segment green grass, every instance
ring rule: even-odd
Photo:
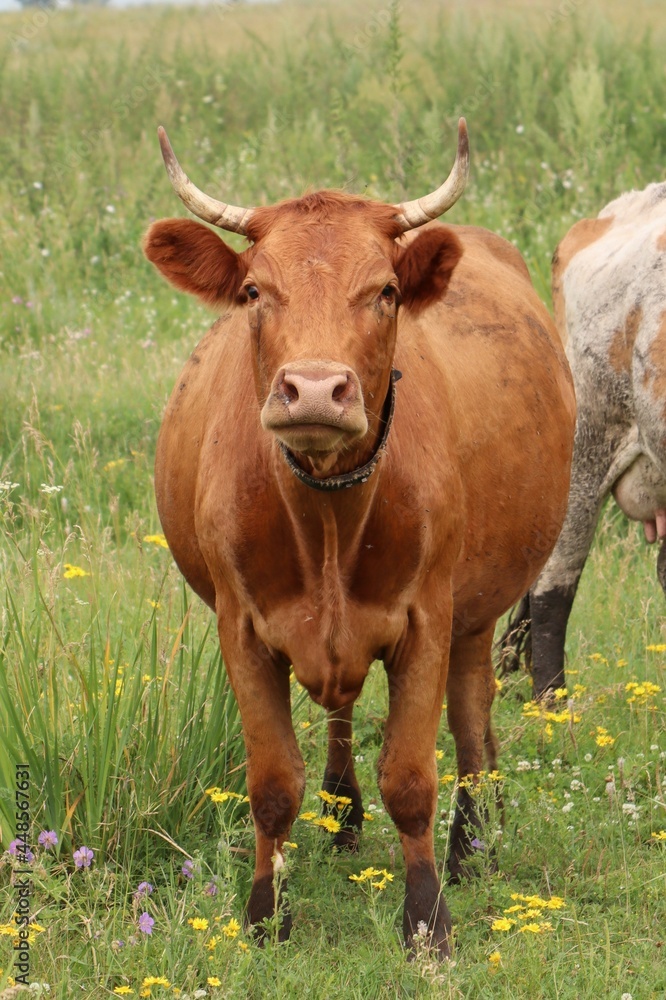
[[[495,704],[506,812],[503,836],[492,823],[483,838],[498,843],[499,874],[480,855],[478,880],[445,891],[457,929],[454,963],[439,967],[425,954],[406,964],[400,944],[402,864],[396,832],[381,807],[374,774],[387,704],[382,669],[374,666],[357,710],[355,750],[365,801],[372,811],[358,858],[331,857],[323,833],[298,820],[288,864],[295,931],[289,945],[258,950],[245,936],[227,937],[219,930],[241,916],[251,880],[253,837],[246,804],[235,797],[216,806],[204,792],[213,785],[244,793],[244,756],[236,707],[223,676],[211,615],[184,587],[166,549],[146,539],[159,534],[150,473],[162,408],[181,365],[210,322],[209,313],[167,288],[140,255],[140,237],[152,218],[180,214],[159,157],[155,126],[164,124],[185,167],[199,185],[237,203],[266,203],[316,187],[335,186],[391,200],[417,196],[438,183],[452,164],[457,114],[467,115],[474,161],[470,186],[450,220],[488,226],[517,242],[546,301],[551,251],[573,222],[627,189],[662,178],[666,144],[665,33],[654,4],[540,4],[478,2],[464,15],[431,2],[365,9],[346,1],[335,5],[289,2],[274,8],[58,10],[38,24],[36,11],[3,16],[0,46],[0,523],[0,842],[5,849],[14,835],[14,768],[17,760],[31,765],[32,843],[42,829],[58,831],[58,849],[36,851],[32,910],[41,928],[33,943],[31,980],[51,984],[51,997],[106,997],[125,982],[139,995],[144,976],[167,977],[171,987],[145,986],[156,996],[207,989],[210,997],[618,997],[664,998],[665,846],[651,835],[666,828],[664,796],[666,654],[645,647],[666,642],[666,624],[652,553],[616,511],[608,509],[583,578],[568,635],[568,684],[580,722],[550,722],[524,714],[530,681],[520,674],[506,680]],[[299,692],[294,698],[296,725],[309,772],[305,808],[316,808],[326,746],[323,713]],[[564,897],[545,934],[491,931],[514,894]],[[18,901],[6,853],[0,859],[0,922],[9,923]],[[384,891],[367,889],[346,877],[370,865],[396,872]],[[442,783],[437,857],[444,863],[453,785]],[[12,971],[12,935],[0,934],[0,992]],[[452,738],[441,725],[442,777],[454,768]],[[76,870],[71,854],[84,843],[96,853],[91,870]],[[662,689],[630,704],[627,684],[647,681]],[[152,936],[142,935],[136,922],[145,909],[155,920]],[[144,879],[156,887],[149,899],[132,896]],[[186,858],[195,860],[191,880],[180,871]],[[210,920],[206,931],[187,924],[197,916]],[[615,740],[599,747],[599,726]],[[88,575],[65,575],[71,565]]]

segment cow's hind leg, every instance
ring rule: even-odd
[[[607,479],[617,444],[613,442],[604,423],[584,409],[579,408],[575,438],[569,501],[564,524],[550,557],[530,591],[532,666],[534,697],[539,700],[554,690],[565,686],[564,660],[566,630],[579,581],[589,553],[603,503],[612,484]],[[577,397],[584,398],[577,389]]]
[[[277,937],[280,941],[288,938],[291,928],[291,918],[286,906],[283,845],[289,838],[292,824],[299,810],[304,793],[305,770],[292,725],[288,665],[276,662],[248,625],[240,643],[231,629],[225,634],[220,630],[221,645],[229,676],[239,705],[247,756],[247,786],[255,829],[256,855],[254,878],[247,908],[247,917],[250,925],[260,925],[279,914],[281,919]],[[260,936],[266,935],[265,927],[259,927]],[[227,616],[220,614],[220,621],[224,622]]]
[[[323,790],[336,798],[337,802],[325,803],[325,813],[341,821],[341,829],[333,836],[333,846],[342,849],[354,852],[358,850],[358,842],[363,820],[363,808],[360,789],[356,778],[351,750],[352,742],[352,722],[353,704],[328,714],[328,753],[323,782]]]
[[[482,827],[487,816],[480,814],[478,803],[483,787],[479,781],[479,774],[484,770],[484,753],[489,774],[487,788],[496,796],[498,805],[496,773],[497,747],[490,716],[496,685],[491,656],[493,628],[476,635],[455,637],[452,643],[447,689],[447,712],[449,727],[455,740],[459,783],[456,807],[451,832],[448,863],[449,881],[455,883],[470,869],[465,864],[466,859],[481,847]]]

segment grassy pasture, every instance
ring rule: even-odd
[[[506,679],[495,703],[506,809],[503,835],[494,816],[478,858],[480,879],[446,891],[456,926],[456,961],[440,968],[425,953],[407,965],[399,943],[402,866],[397,836],[378,799],[374,773],[387,701],[381,666],[374,666],[356,713],[357,766],[370,815],[359,858],[330,857],[323,832],[304,819],[295,823],[289,868],[295,931],[289,945],[258,950],[237,928],[250,885],[253,840],[243,797],[243,751],[235,705],[225,684],[210,616],[186,590],[160,541],[150,471],[160,413],[181,365],[211,320],[205,310],[166,287],[140,255],[140,236],[152,218],[182,214],[165,177],[154,131],[164,123],[184,166],[200,186],[238,203],[266,203],[316,187],[341,187],[394,201],[432,188],[450,168],[458,113],[467,114],[474,160],[470,187],[450,220],[488,226],[517,242],[546,301],[551,251],[570,225],[624,191],[664,177],[666,154],[665,28],[658,3],[587,2],[438,4],[430,0],[396,6],[289,2],[279,6],[29,11],[0,19],[0,522],[0,847],[0,998],[12,975],[16,886],[12,885],[15,763],[30,764],[33,862],[31,981],[50,985],[52,997],[164,996],[259,997],[631,997],[644,1000],[666,997],[664,831],[666,621],[651,552],[614,509],[608,509],[581,585],[568,639],[568,692],[551,719],[533,714],[527,677]],[[294,713],[310,780],[303,809],[316,811],[325,755],[323,713],[295,690]],[[454,790],[452,740],[443,724],[438,855],[444,862]],[[396,874],[383,890],[347,879],[370,865]],[[564,899],[560,910],[513,899],[512,894]],[[95,853],[91,868],[76,868],[72,853],[84,844]],[[50,829],[59,835],[56,849],[37,846],[37,834]],[[204,793],[213,785],[235,794],[217,803]],[[499,874],[489,875],[490,847],[498,849]],[[143,912],[155,921],[150,935],[138,923]],[[153,894],[133,895],[144,880],[154,885]]]

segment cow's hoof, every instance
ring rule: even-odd
[[[403,933],[409,960],[413,960],[425,952],[441,959],[450,958],[451,926],[451,917],[445,901],[440,892],[440,883],[434,867],[430,862],[421,862],[407,869],[406,890],[403,920]]]
[[[275,937],[275,920],[280,921],[277,930],[277,940],[281,942],[288,940],[292,926],[292,918],[288,909],[285,891],[286,887],[286,880],[281,883],[278,894],[276,912],[276,899],[273,879],[269,876],[264,876],[254,881],[247,907],[247,922],[258,944],[262,945]]]
[[[353,828],[344,827],[334,835],[332,841],[332,848],[337,851],[354,854],[359,852],[359,831]]]

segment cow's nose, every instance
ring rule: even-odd
[[[292,418],[297,420],[299,412],[318,412],[341,415],[347,406],[357,398],[355,382],[346,371],[330,374],[324,374],[313,371],[296,371],[285,369],[278,391],[282,395]]]

